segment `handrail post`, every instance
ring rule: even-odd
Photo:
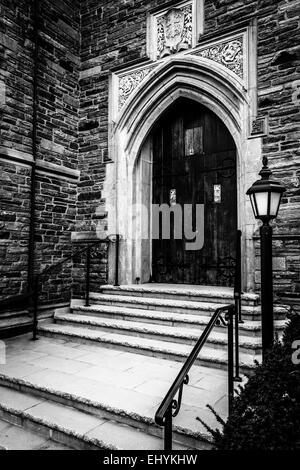
[[[38,276],[35,276],[33,284],[32,300],[33,308],[33,333],[32,340],[34,341],[38,340],[37,334],[38,324],[38,303],[39,289],[39,285]]]
[[[234,380],[237,382],[241,382],[239,371],[239,323],[243,323],[241,315],[241,239],[242,233],[239,229],[237,232],[236,247],[236,261],[235,284],[234,288],[235,310],[235,376]]]
[[[86,283],[85,302],[85,306],[88,307],[89,305],[90,284],[90,263],[91,253],[91,249],[90,245],[87,245],[86,256]]]
[[[167,451],[171,451],[172,449],[172,403],[167,410],[167,411],[165,415],[164,436],[164,450]]]
[[[241,240],[242,234],[241,230],[237,230],[236,247],[236,266],[235,279],[234,294],[236,306],[236,309],[238,309],[238,315],[239,323],[243,323],[242,317],[241,304],[241,295],[242,291],[241,280],[242,275],[241,264]]]
[[[228,308],[228,412],[230,417],[232,410],[234,394],[234,354],[233,347],[234,349],[233,336],[233,317],[234,313],[237,315],[237,312],[235,312],[233,307]]]
[[[120,236],[118,233],[116,236],[116,241],[115,258],[115,284],[114,284],[117,288],[119,285],[119,252]]]
[[[240,376],[239,355],[239,311],[237,307],[238,302],[236,300],[235,307],[235,374],[234,381],[237,382],[242,382],[242,380]]]

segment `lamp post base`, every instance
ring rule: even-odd
[[[262,327],[262,346],[263,360],[265,359],[266,353],[272,346],[274,338],[274,327],[273,304],[273,278],[272,255],[272,237],[273,229],[268,223],[264,223],[260,228],[261,246],[261,305]]]

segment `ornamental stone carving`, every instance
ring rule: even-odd
[[[249,138],[254,138],[260,136],[266,136],[268,133],[268,120],[266,116],[262,117],[257,117],[252,120],[250,134]]]
[[[244,76],[244,52],[243,37],[241,37],[225,42],[218,44],[193,52],[193,54],[198,56],[212,60],[223,65],[233,72],[241,78],[245,77]]]
[[[119,109],[121,108],[135,89],[142,81],[153,69],[155,67],[148,67],[143,69],[129,73],[119,78]]]
[[[158,17],[157,18],[157,58],[162,58],[178,52],[186,50],[192,47],[193,35],[193,8],[191,4],[178,8],[173,8],[169,10],[164,14]]]

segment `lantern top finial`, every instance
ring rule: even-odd
[[[265,156],[264,156],[262,161],[263,163],[263,167],[259,174],[261,176],[262,180],[269,180],[272,173],[268,166],[268,158]]]

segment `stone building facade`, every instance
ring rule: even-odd
[[[153,125],[175,100],[183,97],[203,104],[220,117],[234,139],[237,150],[238,226],[242,231],[243,289],[249,292],[260,289],[258,226],[254,220],[245,192],[257,178],[263,156],[267,156],[273,173],[287,188],[274,229],[274,282],[278,302],[298,305],[300,292],[299,213],[300,205],[299,130],[300,78],[299,26],[299,6],[297,0],[192,0],[186,1],[98,0],[0,0],[0,105],[1,127],[0,158],[0,204],[1,297],[6,297],[26,291],[28,282],[28,255],[32,194],[32,168],[36,169],[34,227],[36,272],[70,254],[73,242],[99,237],[118,231],[131,235],[122,239],[120,257],[121,283],[134,283],[138,277],[145,282],[150,275],[149,244],[142,243],[140,228],[144,222],[142,213],[134,214],[131,208],[146,195],[149,201],[151,173],[146,164],[150,155],[148,137]],[[83,275],[80,261],[68,265],[58,274],[53,274],[44,286],[44,303],[61,303],[67,299],[69,289]],[[114,277],[114,249],[103,247],[93,275],[93,290]],[[132,220],[137,224],[133,233]]]

